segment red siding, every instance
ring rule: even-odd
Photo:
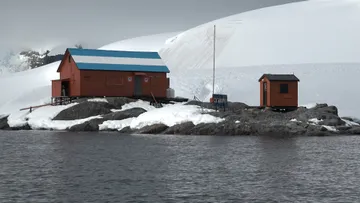
[[[80,72],[81,84],[81,89],[80,96],[120,96],[129,97],[133,96],[134,92],[134,80],[135,74],[132,72],[110,71],[95,71],[83,70]],[[142,96],[151,96],[152,91],[155,97],[166,97],[166,90],[169,86],[168,84],[168,80],[166,77],[166,73],[146,73],[145,75],[141,75],[142,79]]]
[[[70,86],[69,95],[72,96],[81,96],[80,93],[80,70],[77,68],[75,63],[73,59],[70,55],[68,51],[67,51],[64,56],[62,63],[61,63],[59,68],[60,74],[60,80],[69,79],[70,81]]]
[[[61,80],[53,80],[52,83],[52,97],[56,97],[61,96]]]
[[[75,97],[88,96],[86,97],[99,96],[117,96],[130,97],[134,96],[135,85],[134,80],[135,74],[140,76],[142,80],[142,96],[151,96],[151,91],[155,97],[166,97],[166,91],[169,86],[169,80],[167,77],[166,73],[145,73],[137,74],[133,72],[88,70],[79,70],[70,54],[67,50],[59,67],[60,76],[60,80],[56,81],[53,81],[53,96],[61,96],[61,81],[66,80],[70,81],[69,96]]]
[[[264,106],[263,99],[263,83],[266,82],[267,84],[267,106],[272,107],[297,107],[298,105],[298,82],[294,81],[270,81],[266,78],[263,79],[265,80],[260,81],[260,106]],[[280,93],[280,84],[288,84],[288,93],[286,94]]]

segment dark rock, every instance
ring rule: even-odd
[[[335,134],[335,132],[328,131],[325,127],[325,129],[321,126],[309,125],[305,134],[303,135],[307,136],[320,137],[326,136],[330,136]]]
[[[337,126],[344,125],[345,123],[344,121],[339,118],[332,118],[328,119],[324,118],[326,119],[322,121],[318,124],[320,125],[333,126]]]
[[[350,129],[344,132],[345,134],[356,135],[360,135],[360,126],[355,126]]]
[[[192,128],[190,135],[223,135],[223,126],[218,125],[211,123],[201,123]]]
[[[349,121],[354,122],[354,119],[349,117],[342,117],[342,119]]]
[[[24,126],[10,127],[11,130],[19,131],[22,130],[32,130],[30,126],[26,123]]]
[[[129,127],[126,127],[120,130],[119,133],[126,134],[130,134],[134,133],[134,130],[132,129],[128,126]]]
[[[137,134],[160,134],[166,130],[169,127],[163,124],[153,124],[155,125],[147,126],[146,126],[134,132]]]
[[[215,110],[215,109],[214,105],[209,102],[202,102],[194,100],[192,100],[184,104],[187,105],[196,105],[202,107],[202,108],[211,109]]]
[[[1,118],[0,119],[0,130],[5,130],[10,129],[10,126],[8,124],[8,119],[7,121],[8,116]]]
[[[337,129],[338,130],[341,132],[343,132],[347,133],[348,130],[352,129],[352,126],[338,126]]]
[[[249,107],[247,104],[239,102],[228,102],[227,110],[230,111],[235,112],[239,112],[237,111],[243,110]]]
[[[94,116],[107,114],[111,113],[111,109],[112,109],[116,108],[114,106],[108,103],[104,102],[83,102],[62,111],[52,120],[71,120],[82,119]]]
[[[174,134],[181,135],[187,135],[191,134],[191,130],[196,126],[191,122],[186,122],[184,123],[175,125],[166,129],[162,134],[166,134],[170,135]]]
[[[321,104],[316,104],[316,106],[312,109],[316,109],[328,107],[328,104],[324,103],[319,103]]]
[[[77,125],[72,126],[68,129],[66,130],[75,132],[86,131],[99,131],[99,124],[103,123],[104,121],[104,119],[93,119]]]
[[[360,119],[356,118],[344,117],[342,117],[342,119],[352,122],[356,123],[360,125]]]
[[[119,111],[107,114],[103,116],[103,119],[106,120],[121,120],[133,117],[137,117],[142,114],[146,112],[146,110],[141,108],[133,108],[131,109],[126,110],[122,111]]]
[[[133,102],[137,101],[137,100],[129,98],[123,97],[106,97],[106,99],[110,105],[111,104],[116,109],[121,109],[123,105]]]

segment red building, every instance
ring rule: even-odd
[[[69,49],[66,50],[63,59],[57,70],[60,74],[60,80],[52,80],[52,98],[64,96],[67,97],[101,97],[105,96],[110,97],[149,97],[153,95],[157,98],[166,98],[169,85],[169,78],[167,78],[168,69],[157,52],[143,52],[121,51],[114,51],[87,49]]]
[[[295,75],[291,74],[265,74],[259,79],[260,85],[260,106],[265,107],[270,107],[278,109],[296,109],[298,106],[298,82],[300,81]]]

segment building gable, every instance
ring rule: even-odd
[[[270,81],[289,81],[296,82],[300,81],[295,75],[291,74],[263,74],[259,80],[259,83],[262,79],[266,78]]]

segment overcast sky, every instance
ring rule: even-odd
[[[61,43],[71,43],[82,42],[86,47],[95,48],[112,42],[134,37],[165,32],[181,31],[215,19],[262,7],[299,1],[301,0],[2,0],[0,3],[0,53],[4,53],[4,50],[31,47],[40,47],[46,44]]]

